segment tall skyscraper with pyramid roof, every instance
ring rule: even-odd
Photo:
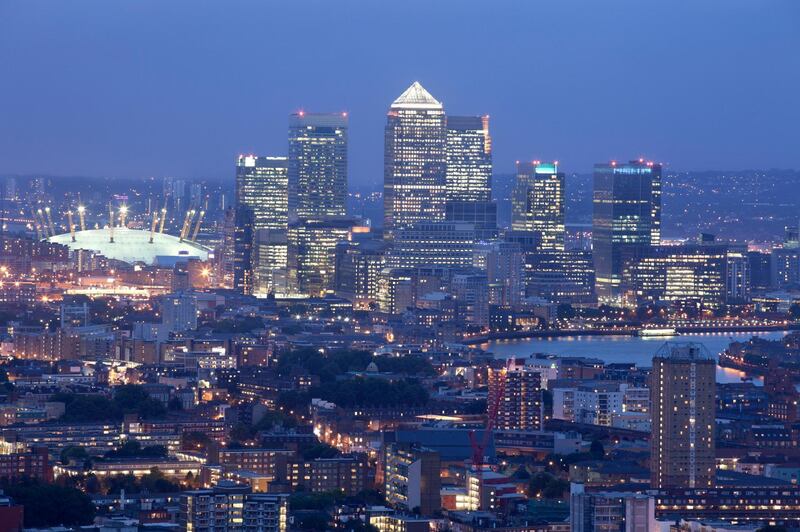
[[[419,82],[415,82],[392,103],[389,110],[385,132],[384,187],[384,230],[389,239],[398,230],[422,221],[438,221],[444,219],[446,198],[446,119],[443,107]]]

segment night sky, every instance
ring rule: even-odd
[[[156,176],[231,179],[237,153],[286,154],[287,115],[295,110],[350,112],[350,178],[352,185],[380,184],[383,176],[383,128],[389,103],[417,79],[453,114],[491,114],[496,172],[510,172],[516,159],[559,160],[567,172],[588,172],[594,162],[643,156],[662,161],[674,169],[800,168],[800,0],[608,1],[395,1],[143,0],[0,0],[0,173],[137,177]]]

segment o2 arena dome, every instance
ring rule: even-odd
[[[67,246],[72,250],[84,249],[96,252],[108,258],[129,263],[141,262],[149,265],[167,263],[173,263],[178,259],[193,259],[205,260],[209,258],[210,250],[204,246],[167,234],[156,232],[152,234],[153,241],[151,242],[151,231],[132,229],[124,227],[114,227],[112,243],[109,228],[76,231],[74,242],[70,232],[49,237],[47,241]]]

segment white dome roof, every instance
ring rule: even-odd
[[[141,262],[148,264],[156,263],[156,257],[169,257],[196,258],[202,260],[207,260],[209,255],[209,249],[194,242],[181,241],[178,237],[162,233],[155,233],[152,244],[150,240],[150,231],[114,227],[114,243],[110,242],[110,232],[108,228],[79,231],[75,233],[76,239],[73,243],[70,233],[59,234],[46,239],[51,242],[66,245],[72,250],[84,249],[94,251],[112,259],[130,263]]]

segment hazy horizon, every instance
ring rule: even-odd
[[[298,110],[350,112],[350,188],[378,188],[383,178],[383,127],[388,106],[412,81],[419,80],[453,114],[490,114],[496,174],[511,173],[516,159],[559,160],[567,173],[588,174],[594,162],[645,157],[664,163],[669,172],[716,170],[722,172],[800,168],[796,125],[800,120],[800,31],[800,4],[786,0],[765,4],[741,0],[655,5],[628,0],[552,2],[421,2],[386,3],[305,1],[282,5],[246,0],[224,2],[155,1],[29,0],[0,3],[0,62],[10,81],[0,86],[0,170],[4,174],[136,178],[169,176],[220,181],[231,179],[237,153],[285,154],[288,115]]]

